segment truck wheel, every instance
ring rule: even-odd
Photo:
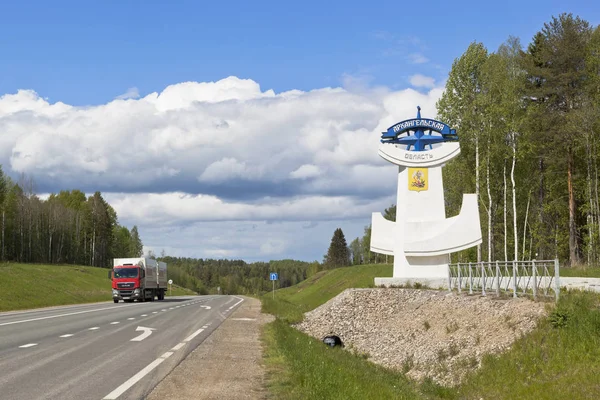
[[[113,299],[114,303],[118,303],[120,301],[117,299]]]

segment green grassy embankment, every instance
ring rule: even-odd
[[[317,340],[292,328],[289,324],[301,321],[303,313],[313,309],[350,287],[372,287],[374,276],[391,276],[392,266],[376,265],[352,267],[321,272],[295,286],[276,291],[274,301],[270,292],[262,297],[263,311],[275,315],[278,320],[267,325],[264,332],[265,358],[269,373],[269,388],[276,399],[302,399],[311,398],[334,399],[550,399],[566,398],[579,399],[600,398],[600,386],[596,377],[600,374],[600,294],[575,291],[561,293],[561,299],[548,318],[544,319],[532,333],[516,341],[513,347],[502,355],[485,357],[481,368],[471,374],[460,387],[448,389],[426,381],[420,385],[407,379],[402,373],[384,369],[351,352],[336,348],[330,349]],[[570,270],[560,276],[583,276],[579,273],[569,275]],[[587,271],[595,276],[595,268]]]
[[[269,292],[261,298],[264,312],[275,315],[277,319],[265,327],[263,337],[265,348],[265,358],[269,379],[269,389],[276,399],[416,399],[423,398],[414,383],[410,381],[401,373],[388,370],[367,361],[361,356],[338,348],[329,348],[319,341],[293,328],[289,324],[301,321],[303,313],[319,306],[348,288],[361,287],[373,287],[373,276],[392,276],[392,265],[371,265],[350,267],[320,272],[295,286],[275,291],[275,300]]]
[[[107,269],[84,266],[0,263],[0,311],[8,311],[61,305],[87,303],[111,300],[111,283],[107,276]],[[173,295],[196,294],[191,291],[177,287],[173,284]]]

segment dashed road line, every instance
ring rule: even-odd
[[[75,336],[72,334],[65,334],[58,337],[62,338],[65,338]]]
[[[184,338],[183,342],[188,342],[190,341],[202,332],[205,330],[202,328],[200,328],[185,339]]]
[[[185,343],[180,343],[178,344],[171,349],[175,351],[176,351],[180,349],[187,344]]]
[[[141,317],[145,317],[148,315],[146,314],[142,314]]]
[[[131,317],[132,318],[127,318],[127,320],[135,320],[135,318]]]
[[[91,327],[93,328],[89,328],[89,330],[97,330],[100,328],[98,327]]]
[[[113,325],[118,324],[121,322],[117,321],[112,322],[109,324]]]
[[[24,345],[18,347],[21,348],[27,348],[32,347],[37,345],[37,343],[31,343]]]

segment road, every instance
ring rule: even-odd
[[[0,313],[0,400],[59,399],[63,400],[76,399],[117,399],[122,400],[141,399],[196,347],[214,331],[243,300],[235,296],[196,296],[192,297],[170,297],[162,301],[139,303],[101,303],[40,309],[22,312]]]

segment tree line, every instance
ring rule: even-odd
[[[452,262],[545,259],[558,258],[563,265],[597,265],[600,261],[600,204],[598,172],[600,151],[600,26],[594,27],[580,17],[564,13],[544,24],[525,49],[518,38],[510,37],[495,51],[490,52],[481,42],[472,42],[463,54],[454,60],[443,95],[436,104],[438,119],[457,129],[462,153],[443,168],[443,179],[447,217],[459,214],[463,193],[477,193],[483,237],[483,244],[453,255]],[[369,252],[371,227],[367,225],[363,236],[352,241],[349,246],[353,264],[391,262],[393,258]],[[386,219],[395,220],[395,204],[384,211]]]
[[[35,193],[34,180],[22,175],[17,183],[4,174],[0,165],[0,260],[27,263],[70,264],[86,265],[107,268],[112,266],[112,258],[141,256],[143,252],[143,245],[136,225],[130,230],[118,223],[117,213],[103,198],[99,191],[88,197],[79,190],[66,190],[51,194],[46,200],[40,199]]]
[[[318,262],[307,262],[287,259],[264,262],[258,262],[248,263],[242,260],[214,259],[202,259],[165,256],[164,254],[156,259],[167,263],[169,277],[177,284],[195,291],[200,294],[217,293],[219,288],[221,294],[244,294],[257,295],[272,290],[272,283],[269,278],[270,272],[278,272],[278,278],[276,288],[288,287],[299,283],[320,270]]]

